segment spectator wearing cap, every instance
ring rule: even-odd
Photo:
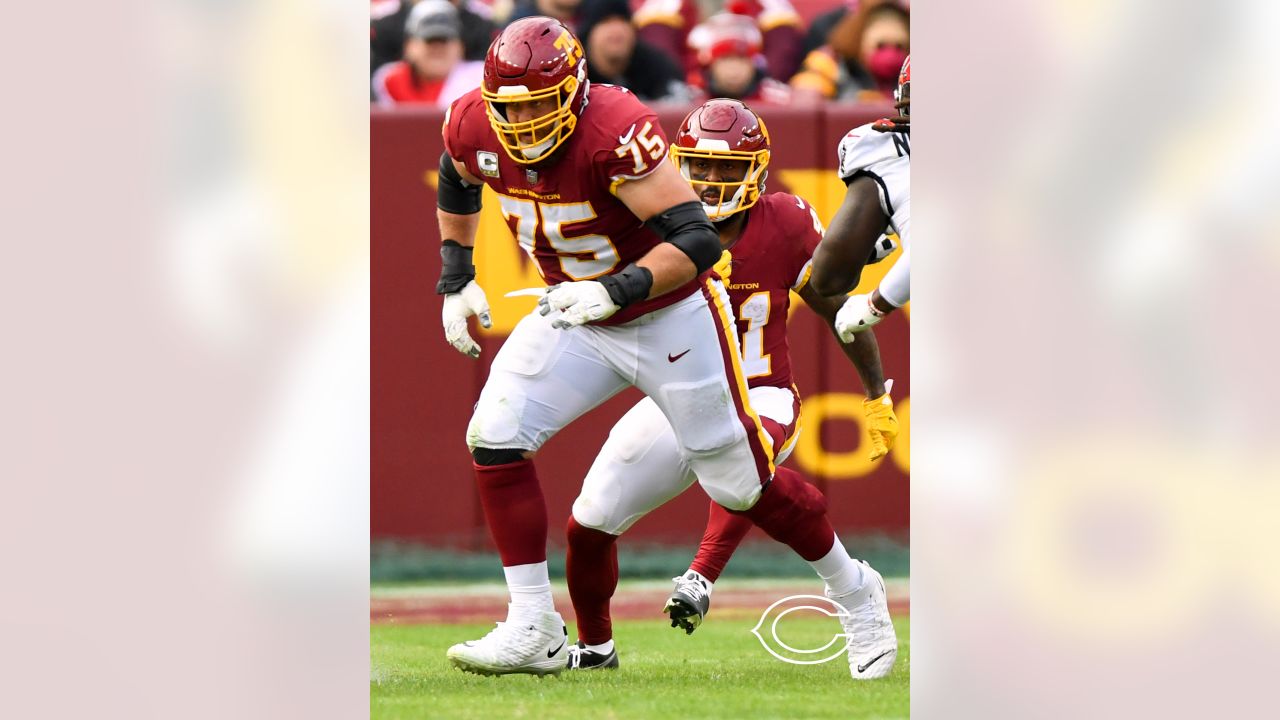
[[[376,70],[386,64],[402,59],[405,36],[404,29],[410,12],[418,0],[380,0],[371,9],[370,37],[371,41],[371,70]],[[477,0],[450,0],[458,10],[462,30],[461,35],[466,60],[483,60],[496,32],[497,27],[493,20],[491,7]]]
[[[584,0],[579,37],[584,46],[588,67],[588,78],[594,83],[607,83],[625,87],[643,101],[688,102],[693,95],[683,79],[684,73],[678,62],[661,51],[638,39],[636,27],[631,22],[632,14],[627,0]]]
[[[476,61],[463,61],[463,45],[461,39],[461,19],[456,7],[446,0],[423,0],[412,7],[405,24],[404,60],[387,64],[375,71],[372,80],[373,97],[378,104],[387,106],[409,104],[448,106],[452,101],[481,84],[484,63]]]
[[[841,19],[829,35],[829,44],[808,54],[801,70],[790,80],[796,97],[800,101],[819,98],[870,102],[888,101],[892,99],[899,71],[910,51],[909,10],[896,0],[862,0],[857,10]]]
[[[723,14],[742,15],[752,20],[762,36],[761,45],[765,71],[770,77],[785,82],[797,71],[803,58],[803,21],[790,0],[725,0]],[[632,5],[636,7],[633,22],[639,30],[639,37],[668,55],[681,61],[687,73],[694,74],[700,71],[702,65],[689,42],[692,29],[698,25],[699,14],[694,0],[632,0]]]
[[[761,52],[763,44],[762,34],[753,18],[741,15],[722,13],[695,27],[690,33],[689,42],[699,65],[698,69],[690,75],[690,85],[697,89],[696,101],[700,102],[712,97],[732,98],[754,105],[786,105],[791,99],[791,90],[789,86],[768,76],[765,71],[765,59]]]
[[[770,77],[785,83],[798,71],[804,57],[803,47],[804,35],[802,19],[789,0],[727,0],[724,7],[725,12],[749,17],[753,20],[761,33],[762,41],[761,45],[766,71]]]

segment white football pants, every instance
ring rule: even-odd
[[[615,425],[586,477],[580,494],[573,504],[573,515],[578,524],[619,536],[642,517],[682,493],[699,478],[682,454],[673,429],[655,403],[646,397],[638,403]],[[750,403],[760,417],[777,423],[785,430],[775,460],[776,465],[785,462],[800,434],[796,413],[800,403],[794,390],[774,387],[756,387],[749,390]],[[720,503],[726,492],[713,481],[701,483],[708,496]]]
[[[715,500],[731,509],[744,510],[754,505],[773,471],[773,445],[749,403],[729,299],[719,280],[708,280],[687,298],[619,326],[588,325],[561,330],[550,327],[554,314],[543,317],[535,311],[521,320],[497,354],[467,430],[468,447],[536,450],[567,424],[632,384],[646,394],[669,421],[681,455]]]

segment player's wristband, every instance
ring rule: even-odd
[[[599,281],[606,289],[612,301],[621,309],[633,303],[647,298],[652,288],[653,276],[650,270],[632,263],[618,273],[602,277]]]
[[[475,278],[476,271],[472,261],[473,248],[463,246],[453,240],[443,240],[441,247],[442,271],[435,290],[439,294],[448,294],[460,292],[465,286]]]

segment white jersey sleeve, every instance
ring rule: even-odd
[[[903,307],[910,299],[910,247],[903,249],[903,254],[896,261],[882,280],[878,288],[882,297],[895,307]]]
[[[910,137],[902,133],[876,131],[869,123],[853,129],[842,138],[838,148],[840,178],[847,183],[859,176],[869,177],[877,183],[882,210],[890,219],[890,225],[907,248],[910,243]]]

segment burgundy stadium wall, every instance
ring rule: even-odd
[[[490,548],[464,441],[465,427],[491,361],[511,325],[534,304],[532,299],[506,300],[501,295],[510,290],[540,283],[489,201],[476,251],[481,281],[494,308],[495,332],[477,337],[484,351],[478,361],[461,356],[445,342],[440,324],[440,299],[433,291],[439,272],[439,237],[435,220],[435,172],[441,150],[442,111],[432,110],[371,111],[372,307],[371,330],[372,395],[371,533],[374,539],[396,539],[477,549]],[[906,541],[909,524],[909,314],[900,312],[876,328],[886,375],[896,380],[893,392],[904,431],[893,454],[873,465],[867,461],[861,424],[861,389],[855,373],[822,322],[793,298],[791,350],[804,405],[802,438],[788,463],[828,493],[834,525],[843,533],[883,533]],[[843,196],[843,186],[834,175],[836,143],[848,129],[888,114],[889,107],[832,106],[820,109],[781,108],[764,111],[774,147],[767,189],[791,191],[808,199],[827,223]],[[563,529],[582,479],[612,425],[641,396],[630,389],[582,418],[550,441],[539,453],[538,466],[549,509],[552,542],[563,543]],[[694,543],[701,535],[707,508],[706,496],[696,486],[638,523],[627,536],[650,541]],[[670,136],[688,108],[661,109],[662,124]],[[889,263],[869,267],[860,289],[865,292],[877,282]]]

